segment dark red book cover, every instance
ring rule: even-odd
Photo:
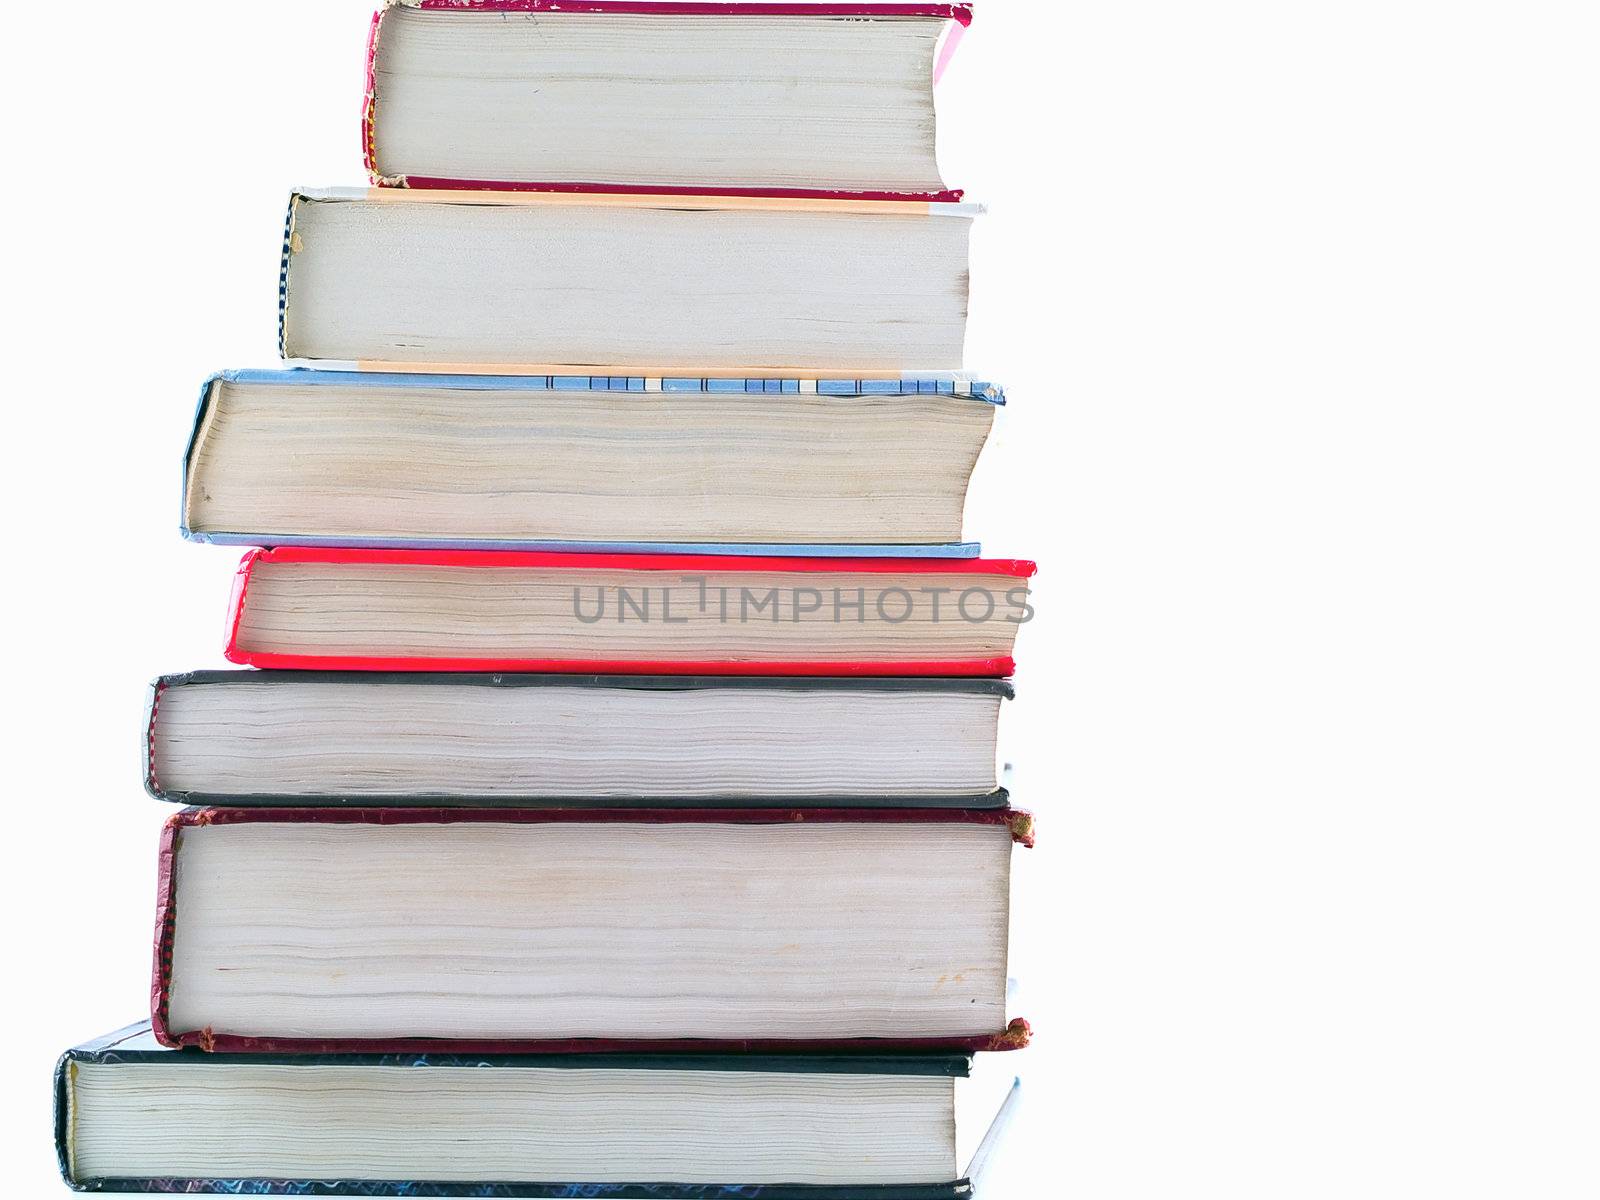
[[[762,824],[845,823],[977,824],[1006,827],[1015,843],[1027,848],[1035,844],[1033,815],[1014,809],[636,809],[575,809],[273,808],[189,808],[172,815],[164,825],[159,847],[156,920],[151,991],[151,1025],[160,1044],[211,1051],[317,1053],[380,1053],[535,1054],[601,1052],[658,1052],[817,1053],[843,1051],[966,1052],[1019,1049],[1028,1044],[1032,1031],[1027,1021],[1018,1017],[990,1035],[963,1038],[717,1039],[569,1038],[491,1041],[434,1037],[329,1039],[242,1035],[213,1029],[172,1029],[168,1019],[176,924],[176,877],[179,839],[184,828],[253,822],[337,824],[542,823]]]
[[[420,550],[305,547],[280,547],[248,552],[237,570],[230,602],[224,651],[227,660],[240,665],[271,668],[383,671],[500,671],[598,674],[828,676],[1010,676],[1015,664],[1010,653],[948,659],[869,658],[846,660],[748,658],[743,656],[697,659],[518,657],[387,656],[317,651],[284,652],[251,646],[243,632],[253,578],[262,566],[306,564],[499,570],[572,571],[574,589],[584,586],[586,573],[626,573],[643,588],[696,577],[714,581],[716,575],[802,574],[815,576],[817,587],[826,587],[829,576],[895,575],[925,577],[933,584],[940,577],[992,577],[1003,596],[987,598],[988,621],[1008,623],[1009,640],[1029,615],[1025,581],[1035,573],[1035,564],[1025,560],[969,558],[815,558],[730,555],[623,554],[473,550]],[[951,621],[956,600],[942,601]]]

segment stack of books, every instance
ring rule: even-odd
[[[182,530],[194,540],[250,546],[233,583],[225,656],[243,669],[169,675],[153,684],[145,728],[145,785],[181,805],[162,833],[150,1019],[67,1052],[57,1075],[56,1134],[63,1176],[77,1189],[294,1194],[952,1199],[973,1191],[956,1153],[955,1091],[975,1052],[1020,1048],[1030,1031],[1006,1010],[1009,879],[1014,844],[1032,844],[1032,823],[998,784],[995,740],[1033,564],[985,558],[961,536],[966,487],[1002,392],[961,374],[970,208],[938,177],[932,83],[971,10],[947,4],[652,3],[641,0],[402,0],[372,22],[363,136],[372,189],[295,192],[289,206],[280,290],[283,370],[222,372],[205,383],[185,461]]]

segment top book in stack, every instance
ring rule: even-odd
[[[391,0],[373,17],[362,136],[367,167],[378,182],[419,187],[827,195],[952,201],[961,194],[944,186],[936,160],[933,82],[972,16],[969,4],[907,3],[658,2],[630,0]]]

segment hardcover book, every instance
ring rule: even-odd
[[[206,808],[183,810],[168,821],[161,848],[152,1014],[155,1035],[166,1044],[214,1050],[553,1052],[600,1050],[1003,1049],[1026,1042],[1027,1023],[1006,1018],[1009,879],[1013,841],[1032,844],[1032,818],[1007,809],[569,810],[370,808]]]
[[[185,537],[215,543],[564,549],[635,548],[657,551],[746,553],[963,555],[978,548],[960,541],[967,483],[1002,398],[998,387],[964,380],[750,379],[433,375],[289,370],[224,372],[206,381],[186,459],[182,525]]]
[[[959,199],[943,185],[935,155],[934,83],[972,12],[966,4],[886,3],[658,3],[647,0],[404,0],[385,4],[372,20],[362,141],[368,169],[380,183],[426,187],[747,192]]]
[[[280,287],[282,351],[286,358],[375,369],[425,366],[461,373],[588,375],[598,368],[638,376],[751,375],[900,375],[961,369],[966,314],[968,232],[975,205],[905,201],[426,190],[375,188],[298,192],[290,200]]]
[[[223,372],[205,383],[184,465],[182,533],[195,541],[248,545],[228,610],[226,657],[258,671],[196,672],[155,681],[144,728],[145,786],[184,804],[161,833],[149,1020],[67,1051],[54,1076],[54,1141],[63,1177],[74,1190],[291,1195],[606,1197],[673,1200],[967,1200],[1016,1090],[963,1174],[956,1090],[976,1051],[1020,1049],[1032,1031],[1007,1009],[1011,867],[1035,831],[995,778],[996,727],[1034,567],[961,541],[966,488],[1002,394],[962,376],[971,206],[938,173],[933,88],[972,10],[918,0],[385,0],[371,27],[361,133],[373,188],[297,191],[289,200],[278,289],[278,350],[297,370]]]
[[[995,744],[1000,705],[1013,693],[1008,681],[966,678],[808,678],[265,671],[200,671],[163,677],[152,685],[144,740],[146,789],[159,798],[187,803],[256,804],[385,804],[542,806],[781,806],[1004,807],[1007,793],[997,786]]]
[[[1031,615],[1027,585],[1034,564],[1020,560],[779,558],[648,554],[575,554],[286,547],[247,553],[235,578],[225,651],[230,662],[261,667],[668,674],[844,675],[1010,675],[1016,631]]]
[[[971,1130],[958,1116],[957,1087],[978,1087],[965,1056],[461,1055],[443,1052],[333,1056],[180,1052],[159,1046],[146,1022],[76,1047],[62,1056],[55,1075],[55,1138],[61,1175],[75,1190],[286,1195],[586,1197],[688,1200],[733,1196],[765,1200],[965,1200],[973,1188],[958,1172],[958,1144]]]

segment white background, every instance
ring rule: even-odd
[[[1029,1097],[994,1182],[997,1197],[1594,1196],[1600,1189],[1600,943],[1596,467],[1600,373],[1597,9],[1586,3],[1033,2],[984,0],[940,96],[945,176],[991,206],[975,235],[969,366],[1007,384],[1013,405],[978,479],[968,534],[1043,564],[1006,738],[1043,843],[1021,859],[1015,960],[1038,1045],[1019,1057]],[[271,365],[281,210],[291,184],[361,183],[357,131],[368,0],[219,3],[16,4],[6,13],[6,577],[9,618],[6,1084],[8,1194],[54,1194],[47,1079],[59,1049],[137,1017],[146,1007],[156,834],[167,809],[141,794],[136,751],[144,683],[159,672],[218,665],[233,552],[183,544],[176,535],[179,458],[199,381],[216,367]]]

